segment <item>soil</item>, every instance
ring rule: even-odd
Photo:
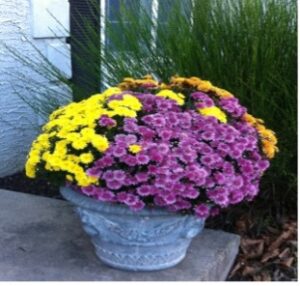
[[[58,199],[63,199],[59,192],[59,188],[52,185],[47,181],[42,179],[31,179],[26,176],[24,171],[6,177],[0,178],[0,189],[13,190],[13,191],[43,196]]]

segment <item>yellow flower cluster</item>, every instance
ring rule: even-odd
[[[216,118],[222,122],[225,123],[227,123],[227,117],[225,113],[219,108],[215,106],[211,106],[213,107],[210,107],[198,109],[199,113],[200,113],[205,116],[212,116]]]
[[[257,130],[261,140],[262,144],[262,149],[265,155],[270,159],[274,158],[275,154],[280,151],[276,145],[278,141],[276,137],[274,132],[272,130],[268,129],[263,125],[264,121],[261,119],[256,118],[250,114],[246,113],[243,117],[244,120],[255,127]]]
[[[155,95],[170,99],[174,100],[179,104],[177,105],[182,105],[184,104],[184,100],[185,96],[184,95],[180,93],[176,93],[171,90],[165,89],[164,89]]]
[[[139,100],[135,97],[129,94],[124,94],[122,100],[112,100],[108,102],[107,106],[113,110],[114,110],[116,116],[117,115],[127,117],[135,117],[137,116],[136,111],[138,111],[142,109],[142,105]]]
[[[80,186],[85,186],[98,183],[98,179],[87,175],[85,171],[89,164],[93,162],[96,154],[105,152],[109,146],[109,142],[105,136],[96,133],[95,129],[97,125],[97,121],[102,115],[106,115],[110,117],[118,116],[127,117],[135,117],[137,111],[141,110],[142,106],[139,100],[135,97],[129,94],[123,95],[123,99],[107,101],[112,95],[120,93],[121,89],[113,87],[108,89],[101,94],[96,94],[87,99],[77,103],[72,103],[55,111],[50,115],[48,123],[43,128],[43,132],[33,143],[25,167],[27,177],[35,178],[37,170],[44,169],[47,171],[60,171],[64,173],[67,180],[74,181]],[[138,150],[134,146],[133,151]]]

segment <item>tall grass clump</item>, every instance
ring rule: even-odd
[[[102,60],[106,79],[111,82],[119,81],[125,76],[139,76],[149,73],[154,73],[160,78],[164,80],[175,74],[186,76],[197,76],[211,81],[216,85],[229,90],[237,96],[244,105],[248,106],[249,112],[258,117],[265,118],[267,126],[276,131],[279,141],[280,152],[274,161],[271,170],[266,174],[261,192],[260,199],[261,205],[270,211],[279,211],[286,209],[296,212],[297,184],[297,76],[297,5],[296,0],[213,0],[179,1],[173,0],[171,5],[161,5],[159,13],[166,16],[162,23],[154,21],[148,10],[142,10],[137,18],[124,6],[122,15],[118,19],[124,36],[120,38],[109,22],[106,26],[107,36],[115,49],[105,49]]]

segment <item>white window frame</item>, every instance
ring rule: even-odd
[[[100,43],[101,51],[100,49],[101,56],[104,56],[105,52],[106,38],[106,29],[105,20],[107,15],[106,14],[106,6],[107,0],[100,0],[100,9],[101,13],[100,18]],[[154,25],[151,29],[151,34],[154,40],[152,44],[152,48],[156,50],[156,42],[157,30],[156,32],[158,21],[157,23],[158,18],[159,0],[149,0],[147,1],[151,1],[151,14],[153,21]],[[102,76],[101,84],[104,88],[108,88],[110,86],[107,81],[105,77],[106,76]],[[100,63],[100,70],[102,75],[105,75],[106,73],[105,67]]]

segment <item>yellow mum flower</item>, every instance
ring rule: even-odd
[[[52,171],[53,169],[51,165],[50,163],[49,165],[48,161],[45,165],[45,169],[49,171]]]
[[[102,95],[104,98],[105,99],[109,98],[111,96],[122,92],[122,90],[120,88],[116,87],[112,87],[107,89],[102,93]]]
[[[117,115],[125,117],[129,117],[133,118],[137,116],[136,112],[134,110],[128,109],[130,108],[120,106],[120,107],[114,109],[114,115]]]
[[[84,140],[88,140],[92,139],[95,134],[95,130],[91,128],[85,127],[87,128],[83,128],[80,132],[82,136],[82,137]]]
[[[36,165],[31,163],[29,160],[26,163],[25,168],[25,172],[27,177],[31,178],[35,178],[36,176]]]
[[[123,98],[122,102],[125,106],[130,108],[136,111],[138,111],[142,109],[142,105],[140,101],[135,97],[129,94],[125,94],[124,96],[123,94]]]
[[[92,138],[91,142],[94,147],[99,151],[102,152],[106,151],[109,146],[109,142],[108,142],[107,138],[101,135],[96,135]]]
[[[119,110],[125,110],[124,108],[128,109],[132,111],[137,111],[141,110],[142,106],[141,102],[135,97],[129,94],[125,94],[122,100],[113,100],[108,103],[108,107],[115,110],[115,111],[120,113],[121,114],[118,114],[122,116],[122,111]],[[125,113],[123,116],[126,116]],[[129,112],[125,112],[126,114]],[[131,116],[129,117],[133,117],[135,116]],[[132,115],[134,114],[132,113],[131,113]]]
[[[142,149],[142,147],[141,146],[136,144],[133,144],[128,147],[129,151],[135,154],[140,152]]]
[[[94,160],[94,155],[93,157],[92,153],[88,152],[90,153],[84,153],[79,156],[80,157],[80,161],[85,164],[89,164],[90,163]]]
[[[39,163],[41,158],[40,157],[39,152],[35,150],[32,150],[32,152],[30,152],[29,157],[29,161],[33,164],[37,164]]]
[[[177,105],[182,105],[184,104],[184,100],[185,96],[184,95],[180,93],[176,93],[171,90],[164,89],[155,95],[159,96],[174,100],[175,101],[179,104]]]
[[[81,150],[87,147],[87,143],[86,141],[82,139],[78,139],[78,140],[72,142],[72,145],[75,149],[80,150]]]
[[[225,113],[219,108],[215,106],[211,107],[210,107],[198,109],[199,113],[205,116],[212,116],[216,118],[220,121],[224,123],[227,123],[227,118]]]
[[[76,164],[80,162],[80,158],[78,156],[74,155],[67,155],[67,160],[71,162]]]

